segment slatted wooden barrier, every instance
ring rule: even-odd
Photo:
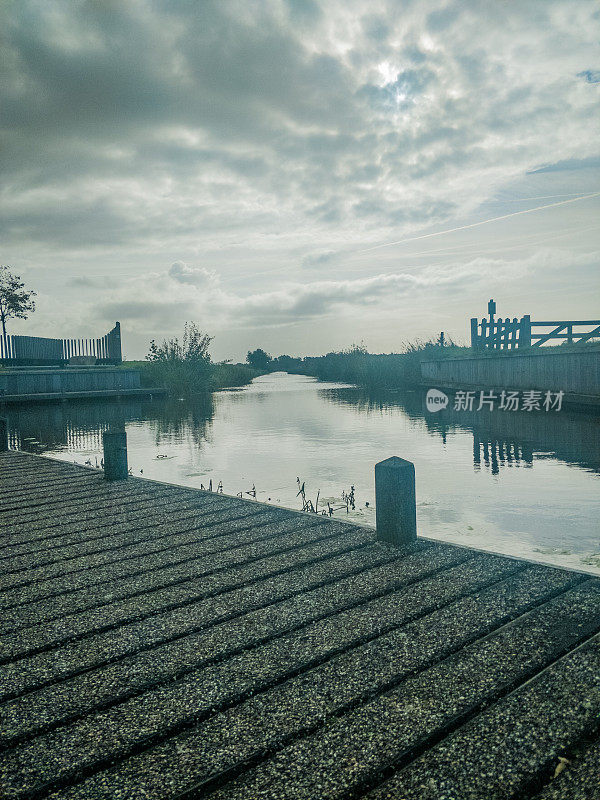
[[[99,338],[90,338],[76,339],[70,338],[60,339],[14,335],[0,338],[0,363],[13,366],[39,364],[45,365],[52,364],[65,364],[72,360],[83,357],[94,359],[96,363],[116,364],[122,362],[120,323],[116,322],[114,328],[105,335]]]

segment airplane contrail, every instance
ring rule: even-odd
[[[534,200],[545,199],[549,199],[559,197],[581,197],[581,193],[563,193],[559,194],[555,194],[542,196],[537,196],[525,198],[511,198],[507,199],[497,198],[497,197],[492,200],[495,202],[522,202]]]
[[[378,245],[358,251],[362,253],[370,252],[382,248],[419,240],[440,236],[450,233],[472,228],[520,215],[531,213],[545,209],[575,202],[582,200],[600,196],[600,192],[597,192],[580,196],[550,204],[540,206],[530,209],[523,210],[496,217],[438,232],[411,237]]]

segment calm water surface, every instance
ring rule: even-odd
[[[43,405],[10,411],[9,422],[14,446],[82,463],[101,460],[101,432],[113,424],[126,424],[130,465],[135,475],[198,488],[222,483],[225,494],[256,492],[256,500],[299,509],[297,478],[305,483],[307,496],[321,508],[329,502],[336,510],[334,518],[375,525],[373,464],[393,454],[414,461],[416,471],[419,533],[428,537],[600,573],[600,418],[566,412],[454,412],[450,408],[432,415],[425,410],[423,393],[368,395],[355,387],[319,382],[312,378],[276,373],[256,379],[248,388],[219,392],[199,402],[126,400],[115,402]],[[356,509],[347,513],[341,494],[355,486]]]

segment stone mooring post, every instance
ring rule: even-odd
[[[413,462],[394,456],[376,464],[375,469],[376,517],[377,539],[401,548],[415,542],[417,535],[416,518],[415,471]]]
[[[103,445],[104,475],[106,480],[111,481],[125,480],[128,476],[127,447],[127,440],[126,433],[123,429],[122,431],[105,431],[103,434]]]
[[[0,453],[9,450],[8,439],[8,421],[6,418],[0,417]]]

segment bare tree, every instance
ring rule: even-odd
[[[18,276],[11,273],[7,265],[0,265],[0,320],[2,324],[2,332],[5,348],[7,343],[6,320],[12,318],[26,319],[35,309],[35,303],[32,298],[36,296],[36,291],[25,289],[25,285]]]

